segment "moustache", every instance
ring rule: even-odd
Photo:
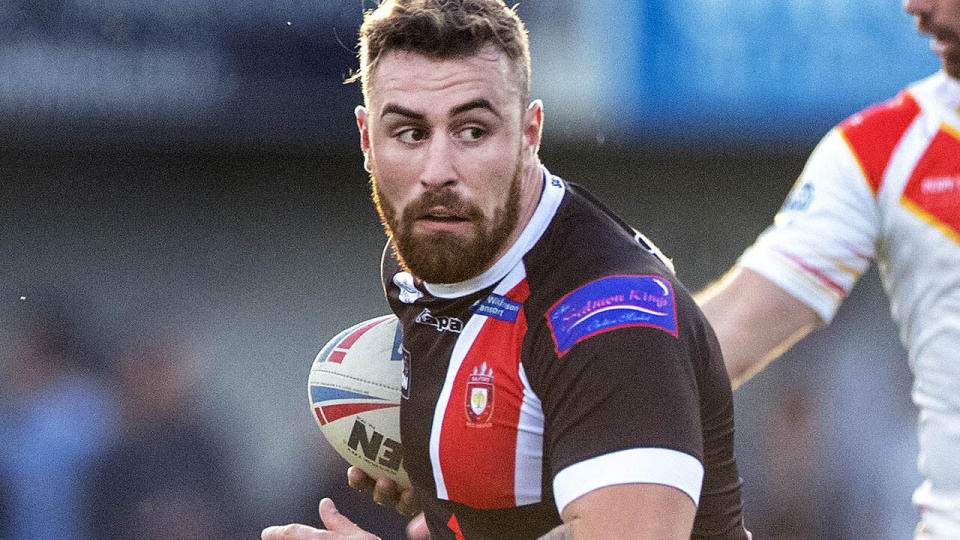
[[[442,208],[443,212],[456,217],[475,221],[481,218],[482,214],[478,208],[466,202],[454,192],[445,189],[425,192],[418,200],[409,204],[404,212],[404,216],[413,219],[419,218],[430,215],[438,208]]]
[[[919,33],[931,36],[937,39],[948,41],[954,41],[960,39],[960,37],[952,29],[939,27],[931,22],[927,17],[919,16],[916,21],[916,26]]]

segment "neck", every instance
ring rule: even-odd
[[[539,203],[543,188],[543,175],[539,160],[534,159],[532,163],[525,166],[522,175],[519,212],[516,226],[498,257],[502,256],[519,238],[521,234],[531,219]]]

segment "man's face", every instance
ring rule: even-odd
[[[433,283],[452,283],[474,277],[490,266],[514,242],[538,193],[528,180],[535,165],[535,147],[539,140],[540,106],[524,110],[509,59],[499,50],[489,46],[474,56],[440,61],[407,51],[391,51],[381,58],[369,81],[367,108],[357,108],[357,119],[368,168],[371,173],[373,196],[382,220],[404,265],[417,277]]]
[[[915,17],[918,30],[922,33],[931,35],[931,48],[942,60],[944,71],[953,78],[960,79],[960,0],[904,0],[904,6],[907,13]]]

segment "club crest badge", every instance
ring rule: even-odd
[[[474,368],[467,381],[465,407],[468,427],[489,427],[494,405],[495,394],[494,389],[494,373],[492,368],[488,368],[485,362]]]

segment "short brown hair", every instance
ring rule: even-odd
[[[519,79],[519,88],[523,107],[529,98],[530,60],[528,33],[516,12],[516,6],[510,8],[501,0],[385,0],[375,9],[366,11],[359,35],[359,52],[360,68],[346,82],[360,81],[364,97],[369,101],[369,79],[379,60],[390,50],[404,50],[443,60],[476,54],[486,45],[491,44],[502,50],[513,64]]]

